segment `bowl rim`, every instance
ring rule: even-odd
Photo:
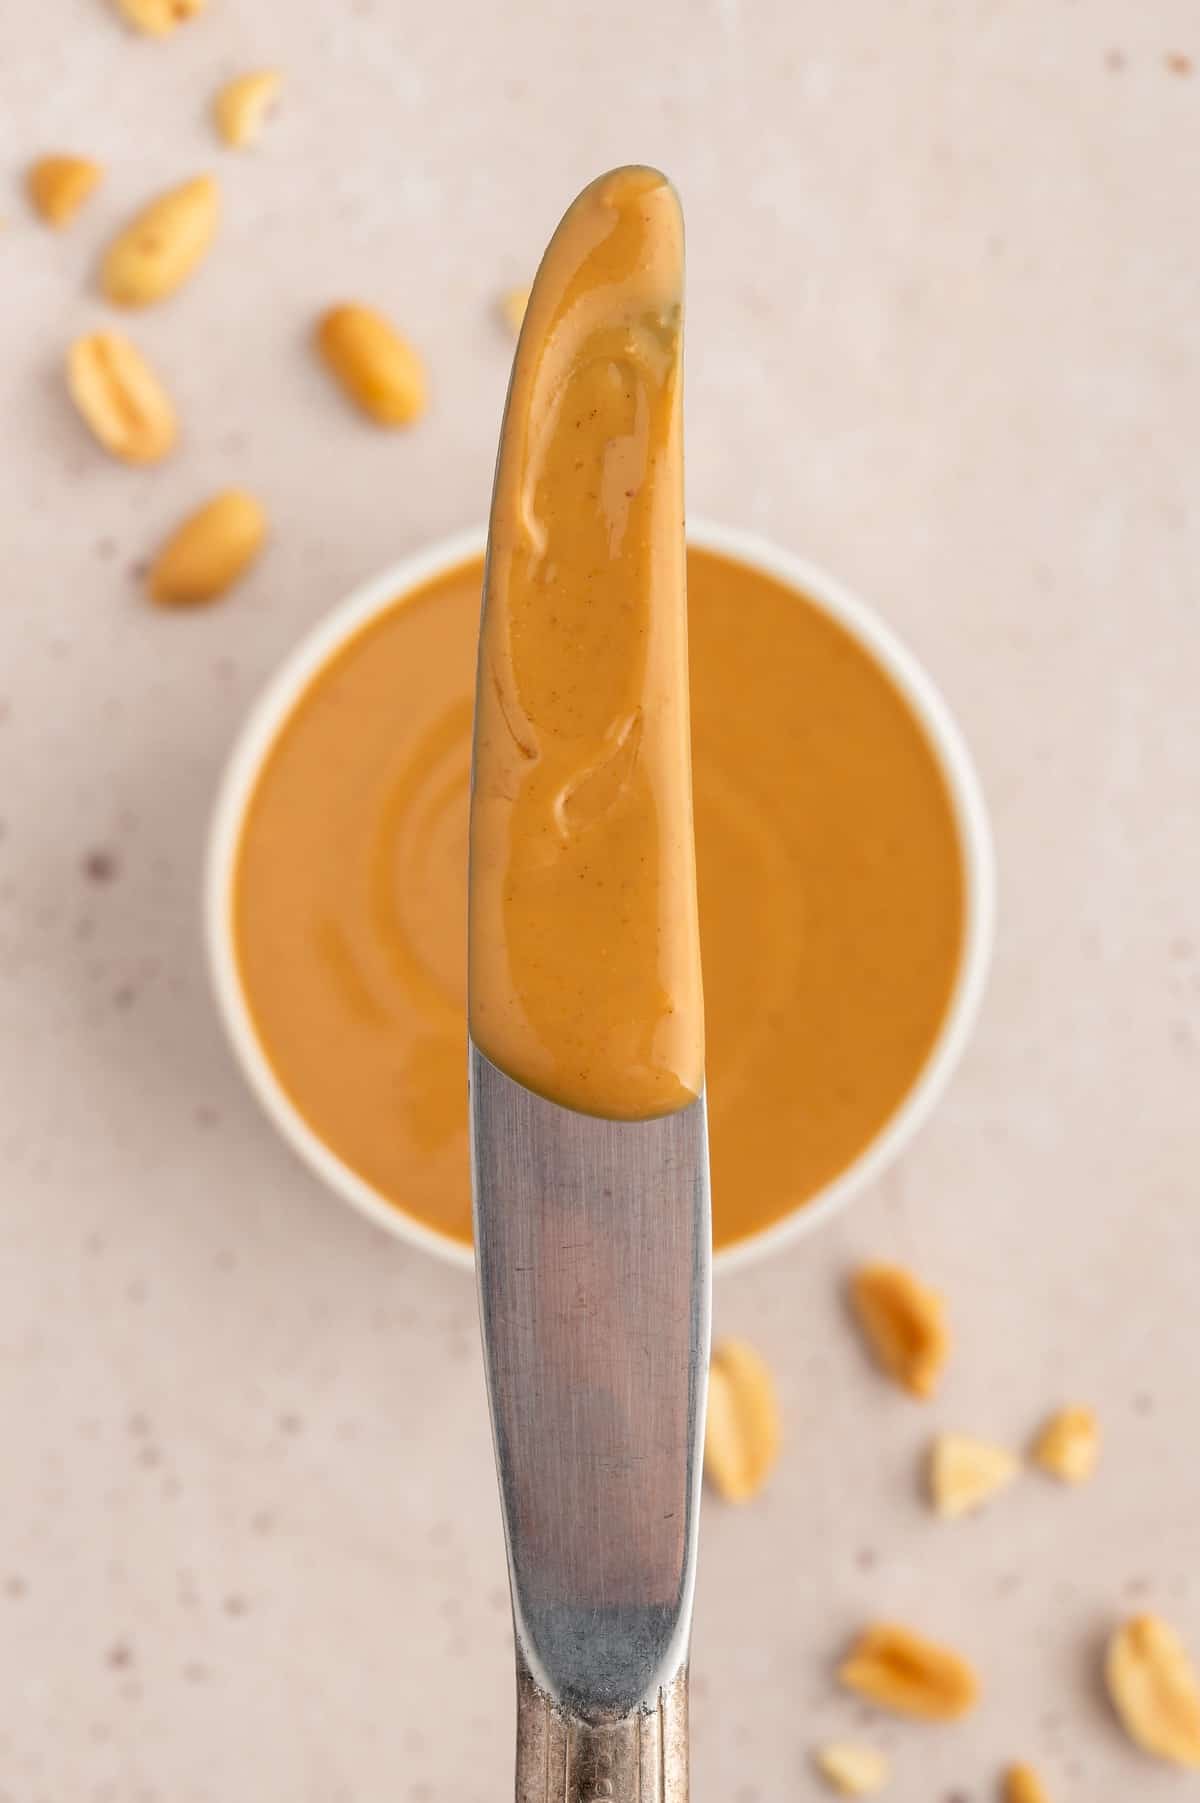
[[[995,854],[982,788],[965,739],[931,675],[890,626],[849,588],[818,565],[748,531],[689,516],[688,544],[743,563],[798,591],[845,629],[879,665],[911,707],[926,734],[949,792],[963,860],[965,917],[958,971],[938,1034],[915,1080],[891,1115],[843,1171],[783,1218],[715,1253],[714,1270],[721,1273],[743,1268],[784,1248],[829,1218],[882,1174],[924,1124],[943,1093],[971,1034],[986,985],[995,928]],[[386,1199],[323,1141],[290,1100],[258,1038],[237,970],[232,923],[232,887],[244,815],[266,756],[303,691],[334,654],[397,600],[485,551],[486,533],[470,527],[399,560],[361,584],[319,620],[288,653],[252,703],[222,770],[209,826],[204,878],[204,938],[217,1010],[241,1073],[281,1137],[334,1193],[397,1238],[462,1269],[474,1268],[472,1249],[434,1229]]]

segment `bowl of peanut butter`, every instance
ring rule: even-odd
[[[812,564],[741,531],[689,520],[687,570],[692,756],[716,1266],[724,1270],[784,1245],[880,1176],[935,1107],[967,1040],[985,985],[994,919],[994,863],[984,801],[964,739],[929,675],[878,614]],[[206,929],[217,1004],[241,1069],[277,1129],[329,1188],[397,1236],[464,1266],[472,1260],[465,1078],[468,789],[484,535],[468,532],[388,569],[341,604],[291,654],[252,710],[228,762],[215,809],[208,855]]]

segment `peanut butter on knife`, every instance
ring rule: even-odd
[[[469,1015],[472,1040],[499,1069],[549,1099],[583,1112],[618,1119],[646,1119],[685,1107],[701,1092],[704,1051],[689,748],[681,393],[683,230],[677,197],[663,175],[629,166],[602,177],[585,189],[563,218],[536,276],[516,355],[493,495],[480,653],[471,831]]]

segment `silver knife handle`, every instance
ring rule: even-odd
[[[686,1664],[659,1692],[657,1708],[652,1707],[603,1723],[589,1722],[565,1712],[540,1688],[523,1663],[518,1664],[516,1803],[688,1803],[688,1676]]]

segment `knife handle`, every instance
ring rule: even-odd
[[[688,1803],[688,1674],[686,1665],[658,1692],[658,1704],[610,1721],[589,1722],[564,1710],[538,1685],[522,1661],[518,1664],[516,1803]]]

